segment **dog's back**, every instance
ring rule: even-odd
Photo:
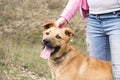
[[[49,64],[51,65],[49,65],[53,71],[54,73],[55,71],[55,76],[56,80],[113,80],[112,75],[111,63],[106,61],[100,60],[95,59],[88,56],[82,55],[77,49],[73,48],[72,48],[70,52],[69,52],[61,63],[56,64],[50,61]]]

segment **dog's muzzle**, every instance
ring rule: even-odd
[[[58,52],[60,48],[60,46],[59,45],[55,46],[53,44],[51,40],[49,39],[44,39],[43,42],[43,49],[40,56],[45,59],[47,59],[51,56]]]

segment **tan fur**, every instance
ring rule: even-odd
[[[44,21],[44,23],[43,28],[44,26],[43,33],[43,39],[48,38],[51,40],[54,46],[59,45],[61,45],[61,49],[55,54],[50,57],[48,61],[48,64],[52,72],[53,78],[56,80],[113,80],[112,74],[111,63],[106,61],[100,60],[95,59],[90,57],[86,55],[83,55],[79,52],[80,51],[70,45],[70,40],[74,35],[73,31],[71,29],[67,28],[60,29],[55,26],[54,22],[47,20],[48,21]],[[63,39],[56,39],[56,37],[55,37],[58,33],[62,38]],[[64,53],[66,52],[66,54],[65,55],[61,55]],[[46,33],[49,33],[49,35],[46,35]],[[55,59],[59,57],[60,57],[60,59]]]

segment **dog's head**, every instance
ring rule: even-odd
[[[64,51],[66,51],[69,46],[70,48],[69,44],[70,40],[74,35],[73,31],[69,28],[63,28],[61,29],[57,27],[53,21],[52,21],[47,20],[43,22],[43,36],[42,41],[43,45],[43,49],[41,53],[41,57],[45,59],[47,59],[53,56],[56,57],[57,57],[61,56]]]

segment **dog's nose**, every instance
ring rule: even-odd
[[[50,39],[44,39],[43,41],[44,45],[51,46],[52,43],[51,43]]]

